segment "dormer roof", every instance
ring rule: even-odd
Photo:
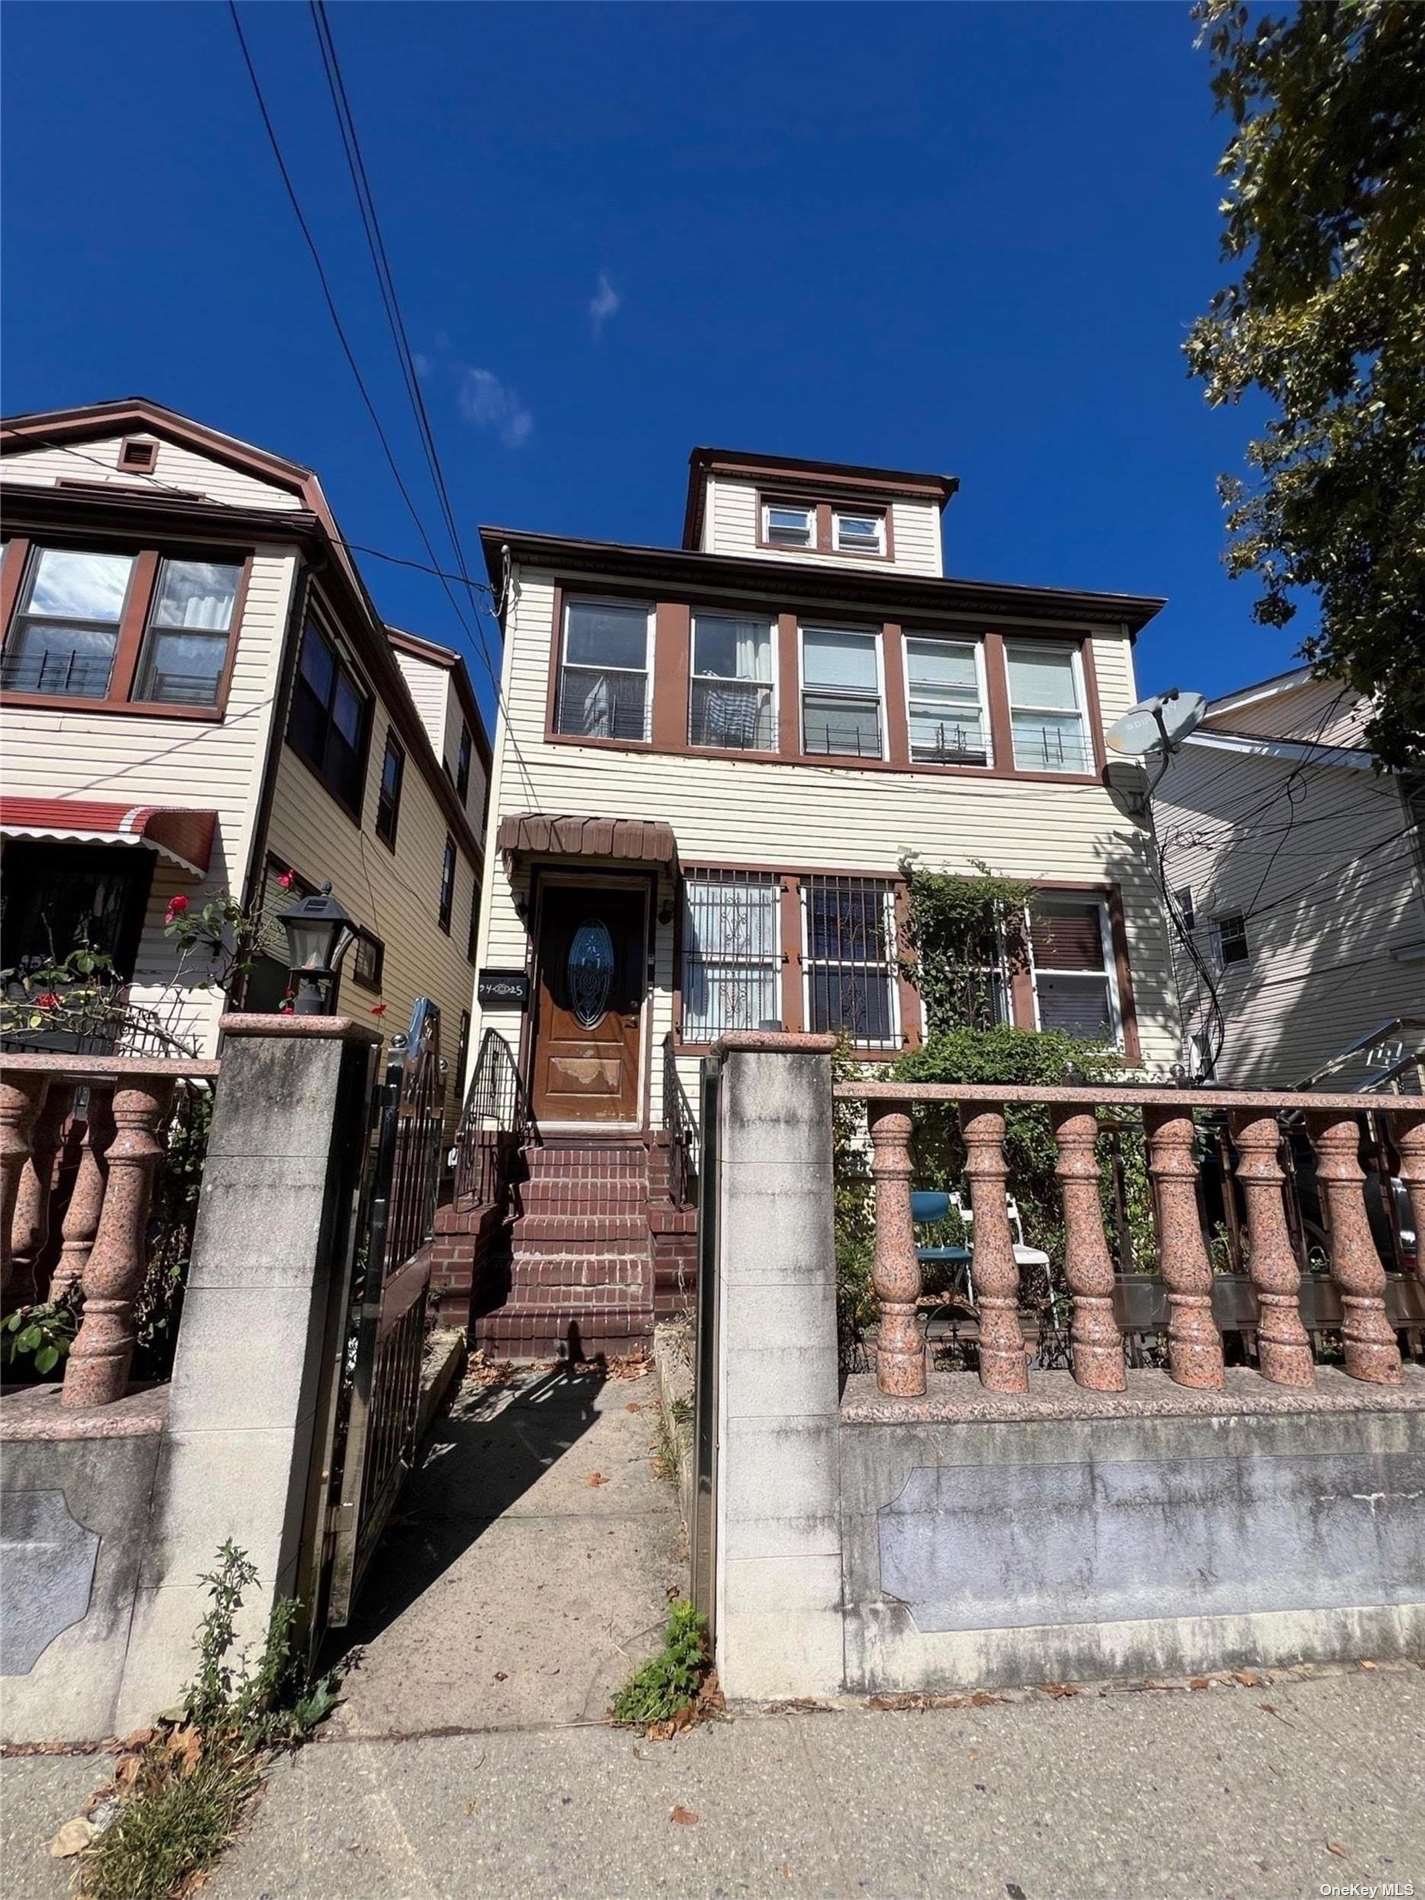
[[[701,446],[693,448],[689,460],[689,482],[682,543],[684,550],[697,550],[701,544],[708,479],[718,474],[752,479],[763,485],[783,485],[810,491],[829,501],[839,497],[886,500],[901,499],[931,502],[941,511],[958,488],[960,478],[936,473],[915,472]]]

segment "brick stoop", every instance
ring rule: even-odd
[[[506,1258],[474,1288],[472,1340],[498,1356],[515,1358],[586,1357],[626,1354],[648,1344],[669,1269],[662,1256],[684,1236],[685,1211],[670,1206],[666,1154],[659,1136],[550,1136],[526,1154],[528,1177],[521,1185]]]

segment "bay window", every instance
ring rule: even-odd
[[[1107,905],[1099,898],[1072,895],[1035,897],[1030,914],[1029,941],[1037,1026],[1100,1043],[1121,1044],[1121,1017]]]
[[[692,1043],[712,1043],[729,1030],[754,1029],[782,1021],[779,925],[779,880],[775,875],[731,870],[690,871],[684,879],[682,929],[682,1040]]]
[[[987,765],[990,761],[989,732],[983,672],[982,648],[978,642],[963,642],[908,636],[905,643],[911,759],[917,762]]]
[[[692,674],[690,686],[690,742],[697,746],[768,750],[776,745],[771,624],[766,620],[699,611],[693,618]]]
[[[879,640],[874,633],[808,626],[802,629],[802,723],[803,751],[809,754],[879,758],[883,756]]]
[[[1005,653],[1015,767],[1023,771],[1085,773],[1093,771],[1094,758],[1085,715],[1081,662],[1077,648],[1072,645],[1006,642]]]
[[[645,741],[650,737],[651,695],[650,691],[652,610],[643,604],[583,600],[566,603],[555,726],[558,733],[591,738]]]
[[[134,555],[57,548],[35,549],[4,652],[3,684],[15,692],[102,699],[108,695],[134,564]]]
[[[894,884],[888,880],[811,874],[802,880],[804,1019],[809,1030],[845,1034],[856,1047],[892,1051],[900,1047]]]
[[[134,697],[146,701],[204,706],[216,704],[227,654],[233,614],[242,570],[241,564],[167,558],[161,562]]]

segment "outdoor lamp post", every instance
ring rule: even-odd
[[[331,894],[331,883],[325,883],[319,894],[302,899],[279,917],[288,938],[288,965],[295,982],[293,1013],[319,1015],[328,1013],[332,986],[340,961],[354,940],[357,932],[347,912]]]

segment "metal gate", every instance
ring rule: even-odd
[[[322,1474],[319,1567],[327,1573],[317,1592],[317,1628],[346,1626],[367,1567],[413,1462],[430,1270],[429,1247],[443,1166],[444,1070],[439,1047],[440,1013],[437,1005],[424,997],[415,1003],[407,1034],[393,1037],[382,1080],[373,1092],[369,1151],[360,1204],[349,1300],[344,1302]]]
[[[708,1621],[710,1640],[716,1640],[716,1503],[718,1426],[717,1391],[719,1286],[718,1281],[720,1154],[718,1130],[719,1065],[716,1058],[704,1058],[700,1078],[700,1135],[697,1304],[696,1308],[694,1417],[694,1489],[690,1535],[690,1561],[693,1602]]]

